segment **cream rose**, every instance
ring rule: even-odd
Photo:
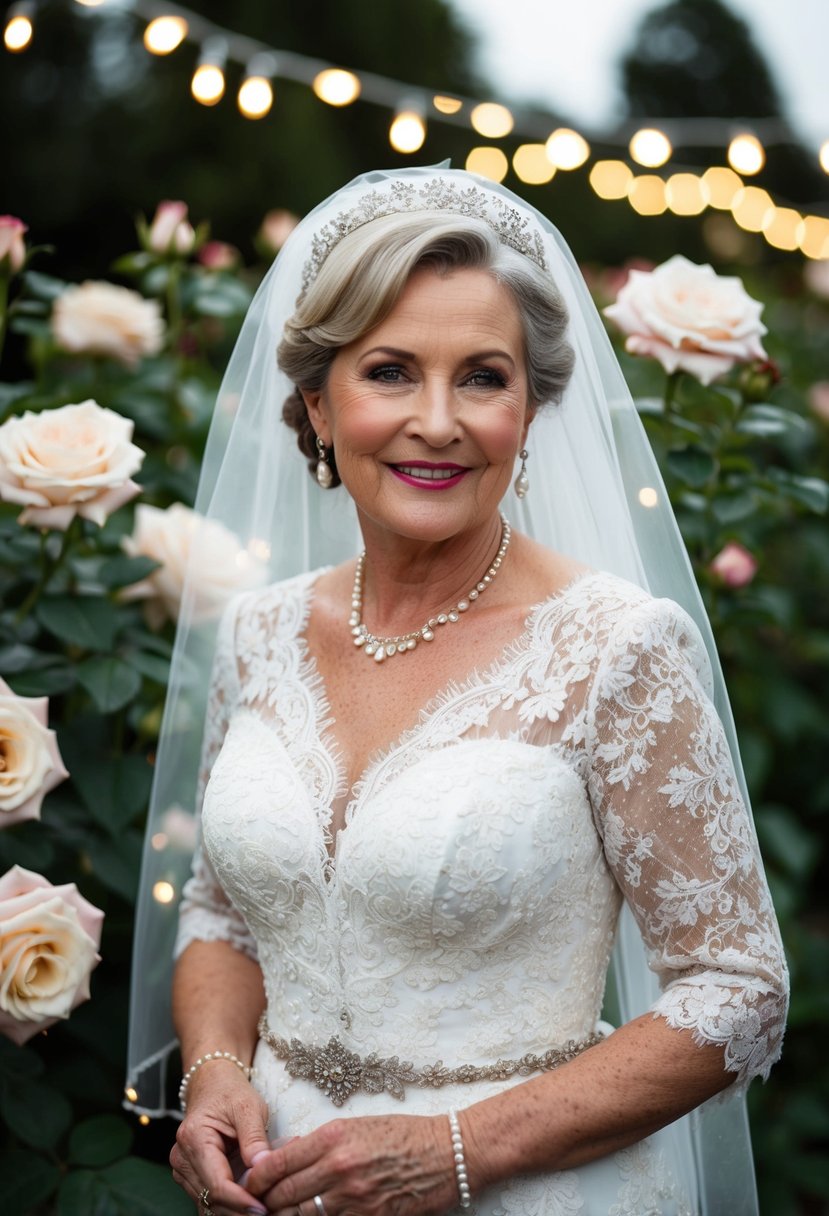
[[[259,231],[259,239],[269,251],[276,253],[281,249],[290,234],[299,222],[299,217],[289,211],[282,209],[277,209],[267,212],[262,221]]]
[[[688,371],[706,385],[737,363],[768,358],[760,340],[767,331],[759,318],[763,305],[748,296],[739,277],[718,276],[709,265],[697,265],[677,254],[651,272],[632,270],[616,301],[603,310],[628,337],[625,345],[629,353],[657,358],[667,372]]]
[[[193,620],[202,621],[218,616],[229,598],[236,592],[261,585],[265,577],[265,569],[257,558],[240,546],[237,537],[218,522],[206,520],[182,503],[163,510],[142,504],[136,508],[134,533],[123,541],[124,548],[132,556],[145,555],[162,564],[145,580],[124,589],[123,596],[128,599],[145,598],[147,619],[155,629],[168,618],[178,620],[185,576],[190,577],[193,593]]]
[[[100,959],[98,952],[104,914],[82,897],[73,883],[54,886],[39,874],[15,866],[0,879],[0,1032],[19,1044],[61,1019],[67,1018],[72,1010],[90,996],[89,975]]]
[[[59,347],[69,352],[109,357],[129,367],[134,367],[141,357],[157,354],[163,348],[164,326],[159,301],[145,299],[135,291],[103,281],[87,281],[77,286],[68,288],[54,303],[51,322],[54,339]]]
[[[108,515],[139,493],[141,487],[130,479],[144,460],[144,453],[131,442],[134,423],[89,400],[34,414],[30,412],[9,419],[0,426],[0,499],[25,506],[18,522],[46,528],[65,530],[76,514],[102,526]]]
[[[187,255],[193,250],[195,239],[195,232],[188,220],[188,207],[183,201],[164,201],[158,204],[155,215],[148,231],[148,243],[151,250],[157,253]]]
[[[17,273],[22,267],[25,261],[26,254],[24,238],[27,227],[22,221],[15,217],[3,214],[0,218],[0,273],[4,268],[4,262],[12,273]]]
[[[0,828],[29,819],[39,819],[43,796],[68,776],[61,760],[54,731],[48,729],[48,698],[26,698],[18,696],[0,678]]]

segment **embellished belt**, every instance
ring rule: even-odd
[[[549,1050],[540,1055],[528,1053],[515,1060],[499,1060],[490,1066],[463,1065],[453,1068],[444,1067],[443,1062],[417,1067],[394,1056],[383,1058],[374,1053],[364,1057],[346,1048],[336,1034],[321,1046],[308,1046],[294,1038],[289,1041],[271,1032],[264,1013],[258,1024],[259,1035],[279,1059],[285,1061],[287,1072],[293,1077],[311,1080],[338,1108],[358,1089],[373,1094],[384,1092],[401,1101],[405,1098],[404,1087],[436,1088],[455,1083],[468,1083],[480,1080],[505,1080],[517,1074],[523,1076],[540,1071],[550,1071],[573,1059],[602,1040],[602,1034],[593,1033],[580,1040],[569,1040],[560,1048]]]

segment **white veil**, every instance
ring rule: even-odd
[[[705,609],[654,458],[602,322],[567,246],[551,222],[505,188],[464,172],[439,166],[365,173],[320,205],[294,230],[253,300],[222,384],[207,445],[196,504],[199,513],[232,529],[243,547],[242,559],[263,561],[270,581],[352,557],[360,545],[355,513],[344,488],[321,493],[297,450],[295,433],[281,422],[281,407],[293,387],[277,367],[276,350],[285,323],[294,310],[309,257],[317,264],[339,234],[388,211],[442,208],[486,219],[504,241],[544,262],[563,297],[570,316],[568,337],[576,356],[574,374],[560,406],[540,409],[531,426],[532,490],[522,502],[511,498],[505,510],[512,523],[545,545],[675,600],[693,616],[707,647],[714,675],[715,704],[722,717],[744,796],[746,792],[727,695]],[[166,1060],[176,1045],[170,1014],[170,968],[179,894],[189,873],[190,853],[180,831],[168,830],[170,809],[195,809],[201,732],[215,628],[194,622],[192,589],[185,592],[157,762],[136,926],[127,1089],[128,1105],[152,1115],[173,1113],[167,1096]],[[704,1215],[754,1216],[757,1204],[743,1096],[726,1094],[658,1134],[663,1147]],[[658,994],[632,914],[623,910],[613,965],[620,1016],[626,1021],[646,1011]]]

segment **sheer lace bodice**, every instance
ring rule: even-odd
[[[727,1067],[744,1078],[766,1073],[779,1051],[785,1012],[785,966],[777,929],[720,723],[708,698],[707,658],[693,623],[680,609],[608,574],[589,574],[533,610],[523,634],[490,667],[435,697],[412,729],[375,756],[352,792],[345,790],[322,684],[303,639],[314,574],[237,599],[223,621],[210,702],[204,761],[203,840],[181,914],[178,951],[194,939],[229,941],[261,962],[271,1025],[279,1034],[318,1044],[336,1033],[358,1053],[404,1054],[417,1065],[481,1063],[547,1049],[595,1028],[622,896],[634,911],[664,991],[653,1011],[700,1042],[722,1045]],[[329,854],[332,806],[347,797],[346,825]]]

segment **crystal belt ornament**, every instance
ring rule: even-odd
[[[551,1071],[603,1040],[601,1034],[593,1033],[580,1040],[569,1040],[560,1048],[550,1049],[540,1055],[528,1053],[518,1059],[498,1061],[490,1066],[463,1065],[448,1069],[441,1060],[432,1065],[417,1067],[394,1056],[382,1058],[375,1053],[363,1057],[345,1047],[336,1035],[320,1046],[308,1046],[294,1038],[289,1041],[272,1033],[264,1013],[257,1026],[260,1037],[284,1063],[290,1076],[312,1081],[339,1108],[353,1093],[361,1091],[372,1094],[386,1092],[399,1101],[405,1100],[405,1087],[439,1088],[449,1084],[468,1083],[480,1080],[505,1080],[515,1075],[527,1076],[540,1071]]]

